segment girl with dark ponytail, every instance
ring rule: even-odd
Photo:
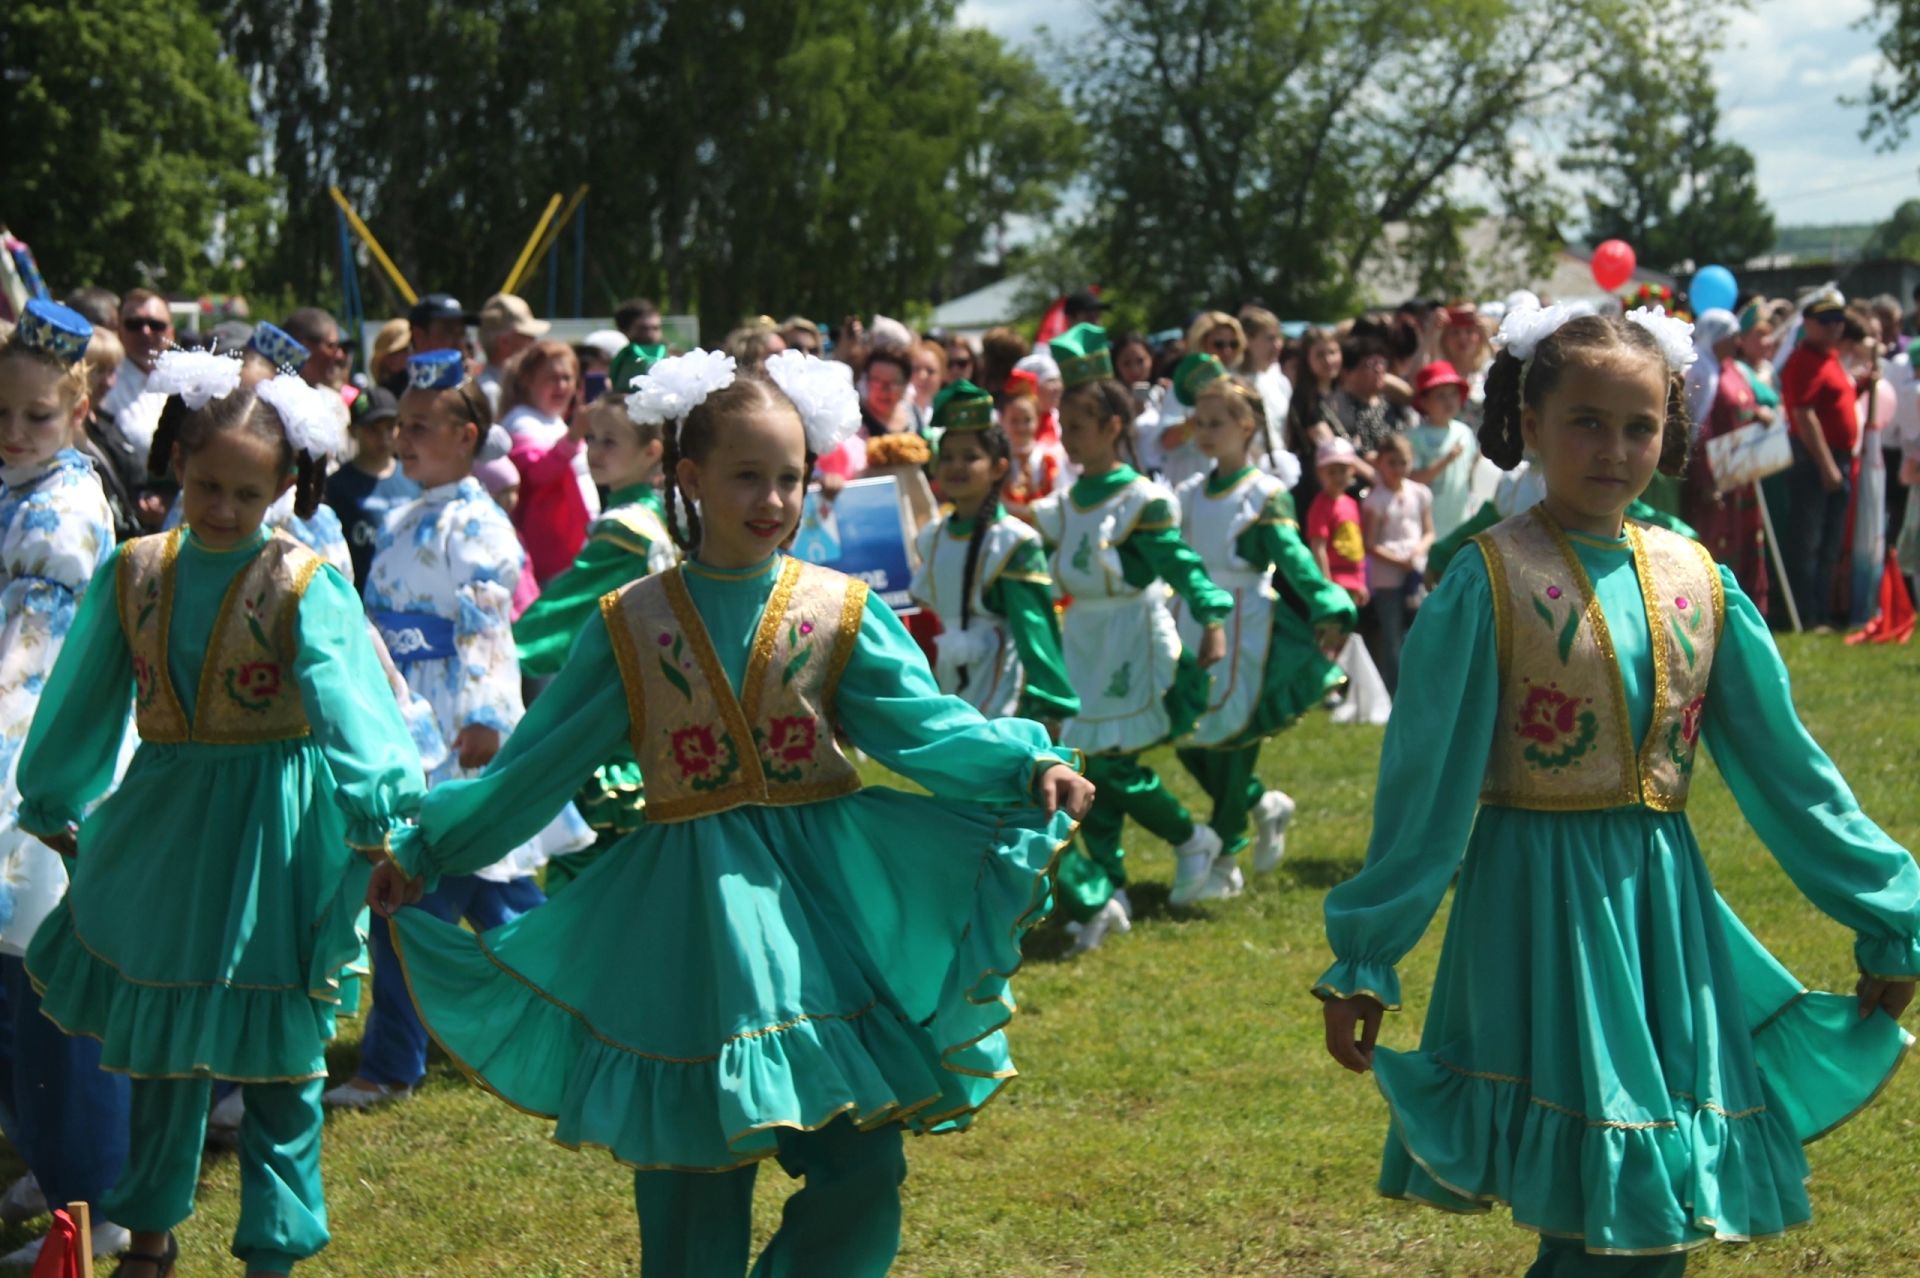
[[[1691,1248],[1780,1234],[1810,1220],[1805,1145],[1858,1113],[1884,1085],[1913,1041],[1899,1023],[1920,978],[1920,865],[1871,821],[1796,715],[1786,672],[1759,610],[1700,544],[1628,516],[1656,472],[1677,472],[1689,443],[1681,376],[1694,355],[1689,326],[1655,311],[1610,318],[1553,308],[1509,315],[1487,401],[1487,453],[1512,461],[1522,441],[1545,491],[1539,504],[1477,536],[1422,605],[1404,648],[1400,686],[1383,744],[1370,848],[1362,871],[1329,893],[1325,913],[1334,963],[1318,983],[1329,1053],[1348,1070],[1374,1073],[1392,1120],[1378,1190],[1456,1212],[1510,1204],[1514,1222],[1541,1238],[1532,1274],[1681,1274]],[[1813,993],[1766,951],[1719,895],[1685,811],[1702,744],[1753,830],[1815,907],[1855,932],[1849,963],[1861,973],[1851,993]],[[1451,884],[1458,885],[1417,1051],[1375,1044],[1387,1012],[1402,1002],[1395,967],[1426,930]]]
[[[953,503],[953,513],[921,528],[916,540],[919,561],[909,589],[913,599],[938,617],[945,630],[938,636],[934,672],[942,691],[961,697],[990,718],[1010,716],[1056,722],[1079,713],[1079,702],[1066,675],[1045,555],[1038,533],[1007,516],[1000,502],[1012,459],[1008,438],[993,421],[992,398],[968,380],[944,386],[934,400],[932,425],[943,432],[935,472],[943,497]]]
[[[1068,672],[1082,711],[1061,726],[1062,743],[1083,750],[1098,793],[1075,848],[1062,861],[1060,898],[1071,922],[1080,924],[1075,952],[1086,952],[1131,925],[1121,831],[1128,816],[1173,847],[1178,857],[1172,903],[1185,906],[1205,884],[1222,843],[1210,828],[1199,823],[1141,760],[1143,752],[1185,734],[1205,705],[1209,668],[1227,654],[1224,622],[1233,610],[1232,597],[1211,580],[1202,562],[1180,536],[1178,504],[1170,490],[1128,465],[1135,408],[1131,392],[1114,378],[1105,332],[1095,325],[1080,325],[1050,344],[1067,388],[1060,409],[1063,446],[1082,474],[1072,487],[1034,503],[1030,518],[1053,553],[1053,574],[1062,594],[1072,597],[1061,632]],[[1185,650],[1166,601],[1169,587],[1195,620],[1193,648]]]
[[[423,792],[419,760],[374,648],[350,577],[327,571],[319,556],[266,525],[267,508],[289,493],[313,499],[310,459],[329,451],[329,404],[297,379],[243,387],[237,359],[196,352],[165,352],[147,385],[178,397],[168,461],[180,480],[185,526],[123,543],[85,596],[43,694],[61,713],[36,717],[19,762],[20,825],[70,859],[67,897],[36,932],[24,961],[48,1018],[68,1033],[99,1039],[101,1068],[132,1076],[126,1165],[98,1209],[133,1232],[123,1273],[168,1274],[180,1255],[172,1232],[191,1216],[214,1081],[245,1083],[241,1200],[232,1249],[251,1272],[285,1273],[328,1243],[320,1158],[327,1047],[340,1011],[357,1008],[357,989],[341,975],[365,961],[364,891],[392,830],[415,812]],[[130,708],[141,742],[113,788]]]

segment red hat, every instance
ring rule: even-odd
[[[1004,393],[1010,396],[1032,396],[1037,397],[1039,388],[1039,379],[1032,371],[1017,369],[1009,373],[1004,384]]]
[[[1446,327],[1477,328],[1480,324],[1479,314],[1476,308],[1469,306],[1459,306],[1446,309]]]
[[[1465,392],[1469,385],[1450,362],[1442,360],[1425,365],[1417,374],[1413,398],[1417,402],[1431,390],[1441,386],[1458,386]]]

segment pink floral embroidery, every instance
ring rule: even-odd
[[[1549,599],[1556,600],[1562,598],[1562,592],[1558,586],[1551,585],[1546,588],[1546,594]]]

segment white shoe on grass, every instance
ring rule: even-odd
[[[1109,934],[1124,934],[1130,931],[1131,923],[1124,908],[1116,898],[1110,898],[1093,917],[1080,927],[1070,953],[1075,956],[1090,952],[1100,946]]]
[[[22,1223],[45,1213],[50,1209],[35,1175],[29,1171],[10,1185],[4,1195],[0,1195],[0,1224],[12,1225]]]
[[[1256,874],[1270,873],[1280,865],[1285,853],[1287,832],[1296,812],[1296,803],[1280,790],[1268,790],[1256,804],[1252,814],[1256,828],[1252,866]]]
[[[1223,857],[1215,861],[1207,880],[1193,900],[1197,903],[1230,899],[1241,895],[1245,888],[1245,879],[1234,859]]]
[[[208,1118],[209,1128],[218,1132],[237,1133],[245,1113],[244,1088],[237,1088],[213,1106]]]
[[[109,1221],[99,1221],[94,1224],[92,1231],[92,1250],[95,1258],[113,1257],[131,1246],[131,1234],[126,1228]],[[47,1238],[43,1236],[0,1258],[0,1268],[31,1268],[36,1264]]]
[[[1176,874],[1169,900],[1173,906],[1184,906],[1195,901],[1206,886],[1215,861],[1222,850],[1222,843],[1218,835],[1208,826],[1196,825],[1190,838],[1176,849]]]
[[[1118,888],[1114,891],[1112,899],[1118,902],[1129,925],[1134,917],[1134,912],[1129,898],[1124,888]]]

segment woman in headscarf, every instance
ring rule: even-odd
[[[1728,567],[1764,615],[1767,606],[1768,580],[1766,544],[1755,483],[1749,481],[1724,490],[1709,463],[1708,441],[1761,422],[1756,394],[1738,362],[1740,322],[1730,311],[1715,309],[1702,313],[1695,321],[1695,340],[1700,356],[1686,377],[1689,407],[1697,427],[1683,494],[1683,515],[1716,560]]]

